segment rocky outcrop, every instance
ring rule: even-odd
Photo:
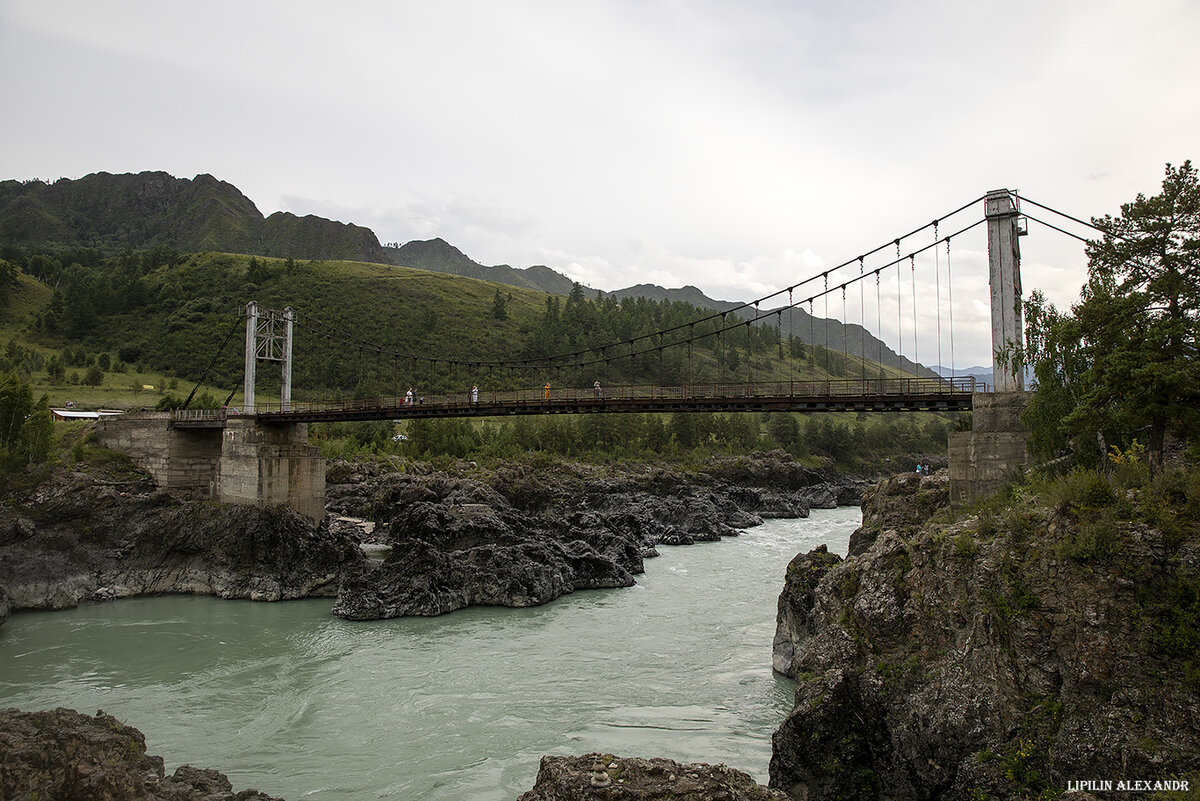
[[[1075,518],[1071,506],[1043,507],[1027,498],[1004,510],[955,521],[944,506],[947,479],[943,473],[929,477],[906,475],[885,482],[864,497],[864,525],[845,560],[818,550],[792,560],[779,606],[773,665],[798,681],[794,710],[775,734],[769,783],[796,799],[995,799],[1051,797],[1079,779],[1167,779],[1200,770],[1200,690],[1194,644],[1200,574],[1200,534],[1193,523],[1200,515],[1194,507],[1164,531],[1136,521],[1140,502],[1132,492],[1120,517]]]
[[[335,535],[283,506],[265,509],[182,500],[157,490],[148,475],[130,468],[111,466],[57,471],[18,494],[0,512],[0,585],[6,590],[11,609],[63,609],[85,601],[164,593],[191,593],[258,600],[271,600],[334,595],[343,571],[364,557],[348,537]]]
[[[11,608],[11,604],[6,589],[2,586],[0,586],[0,625],[3,625],[7,620],[10,614]]]
[[[796,654],[797,645],[807,640],[814,632],[810,626],[807,611],[812,609],[816,602],[816,590],[821,580],[831,568],[841,562],[841,557],[829,553],[826,545],[821,545],[807,554],[799,555],[789,563],[786,573],[785,587],[779,598],[776,632],[773,643],[773,667],[776,672],[795,677],[791,666]]]
[[[438,475],[428,480],[395,475],[388,478],[379,503],[393,512],[387,525],[390,551],[381,563],[364,565],[348,574],[342,584],[333,613],[351,619],[373,619],[412,615],[435,615],[472,605],[530,606],[544,603],[576,589],[633,585],[632,574],[642,570],[641,549],[633,542],[616,535],[592,517],[552,521],[516,511],[494,490],[477,482]]]
[[[568,516],[533,514],[519,511],[494,488],[474,480],[437,474],[430,476],[388,474],[375,481],[371,514],[384,520],[389,552],[381,563],[363,565],[348,574],[342,584],[333,613],[351,619],[372,619],[410,615],[435,615],[472,605],[530,606],[547,602],[576,589],[629,586],[634,583],[633,574],[642,572],[643,541],[604,524],[601,514],[580,511]]]
[[[563,462],[548,469],[512,463],[490,473],[470,465],[457,475],[439,474],[412,463],[405,472],[389,472],[377,466],[333,464],[327,472],[326,492],[330,511],[379,523],[376,533],[391,548],[382,562],[358,565],[343,580],[333,613],[351,619],[440,614],[471,605],[529,606],[546,602],[577,589],[629,586],[659,545],[685,545],[737,535],[743,529],[760,524],[763,517],[807,517],[809,497],[818,497],[833,505],[853,484],[843,479],[831,484],[827,473],[798,465],[781,453],[712,462],[709,471],[686,472],[663,466],[602,467]]]
[[[145,737],[141,732],[98,710],[95,717],[61,708],[52,711],[24,712],[14,709],[0,710],[0,798],[69,801],[282,801],[252,789],[234,793],[228,777],[215,770],[182,765],[170,776],[166,776],[163,758],[146,754]]]
[[[518,801],[592,801],[597,798],[632,801],[786,801],[786,795],[757,784],[746,774],[722,765],[682,764],[666,759],[640,759],[594,753],[578,757],[560,756],[543,756],[534,788],[518,797]]]
[[[934,480],[923,480],[922,474],[906,473],[878,483],[864,490],[860,502],[864,514],[862,526],[852,533],[849,545],[849,555],[858,555],[868,550],[880,532],[887,530],[904,530],[921,526],[933,518],[939,511],[946,513],[949,501],[949,491],[948,472],[934,475]]]

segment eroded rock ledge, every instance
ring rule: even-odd
[[[847,560],[818,549],[793,559],[779,603],[773,665],[798,681],[794,710],[775,734],[769,782],[797,799],[982,799],[1034,798],[1067,790],[1069,781],[1094,778],[1163,779],[1200,772],[1200,688],[1193,659],[1167,637],[1187,637],[1171,628],[1173,611],[1200,578],[1200,533],[1194,530],[1165,533],[1140,523],[1111,523],[1112,554],[1088,557],[1080,543],[1097,531],[1079,529],[1064,510],[1030,508],[955,521],[943,511],[947,493],[945,474],[925,478],[913,474],[887,480],[864,497],[864,528],[854,535]]]
[[[146,754],[145,737],[140,731],[99,710],[94,717],[64,708],[39,712],[23,712],[12,708],[0,711],[0,799],[42,799],[50,801],[283,801],[255,790],[243,790],[234,794],[230,780],[219,771],[183,765],[168,777],[161,757]]]
[[[8,603],[12,610],[69,608],[82,602],[161,593],[190,593],[257,600],[276,600],[315,596],[333,597],[346,566],[365,559],[352,541],[283,507],[261,509],[179,498],[158,490],[149,475],[128,465],[118,464],[84,469],[58,469],[21,492],[14,492],[0,513],[0,610]]]

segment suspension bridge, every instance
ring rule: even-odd
[[[590,413],[707,412],[976,411],[976,425],[958,460],[970,462],[968,483],[974,486],[979,470],[990,475],[1024,461],[1024,435],[1016,418],[1023,384],[1023,366],[1010,360],[1023,341],[1019,238],[1031,220],[1069,236],[1080,237],[1021,210],[1021,201],[1078,223],[1082,221],[1007,190],[995,190],[861,255],[766,296],[657,331],[536,359],[470,360],[402,350],[292,311],[246,306],[243,401],[239,409],[177,411],[101,422],[102,439],[151,467],[165,486],[206,487],[220,500],[261,504],[284,501],[318,518],[323,514],[324,466],[307,442],[307,422]],[[292,365],[296,327],[397,364],[465,375],[510,376],[496,386],[428,395],[398,389],[389,397],[299,401],[292,399]],[[956,358],[953,241],[982,225],[987,227],[988,281],[994,387],[968,376],[943,376],[921,366],[920,331],[925,331],[926,359]],[[753,361],[747,357],[745,381],[721,370],[732,332],[775,325],[782,359],[785,319],[788,333],[828,360],[840,351],[843,376],[817,380],[794,376],[755,376]],[[534,375],[584,374],[589,368],[625,363],[675,353],[692,380],[669,386],[613,382],[577,388],[529,378]],[[279,364],[282,390],[278,402],[256,399],[258,364]],[[715,358],[717,380],[695,380],[697,353],[703,347]],[[918,282],[918,257],[924,265],[933,257],[933,281]],[[952,473],[956,445],[951,441]]]

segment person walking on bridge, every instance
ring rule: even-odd
[[[473,405],[478,403],[478,395],[479,391],[477,385],[473,385],[470,392],[470,401]]]
[[[595,399],[601,399],[601,386],[599,380],[594,381],[594,389]]]
[[[547,381],[543,388],[543,397],[544,401],[549,401],[550,397],[550,385]]]

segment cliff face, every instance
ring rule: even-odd
[[[1200,769],[1200,675],[1195,650],[1196,589],[1200,584],[1200,537],[1194,524],[1195,496],[1183,493],[1179,502],[1193,507],[1161,528],[1111,515],[1094,524],[1068,502],[1051,508],[1026,500],[1010,509],[954,521],[946,509],[947,478],[911,475],[890,479],[864,495],[864,528],[855,534],[847,560],[817,550],[792,560],[780,599],[773,665],[798,681],[794,711],[775,734],[770,784],[797,799],[993,799],[1053,797],[1072,781],[1095,779],[1165,779]],[[1136,512],[1144,502],[1133,492],[1123,502]]]
[[[68,608],[84,601],[163,593],[191,593],[262,600],[334,595],[343,570],[364,557],[346,536],[335,534],[284,507],[261,509],[176,498],[157,490],[148,475],[129,468],[77,465],[75,470],[60,469],[21,488],[9,487],[9,501],[0,512],[0,608],[9,603],[12,610]]]

